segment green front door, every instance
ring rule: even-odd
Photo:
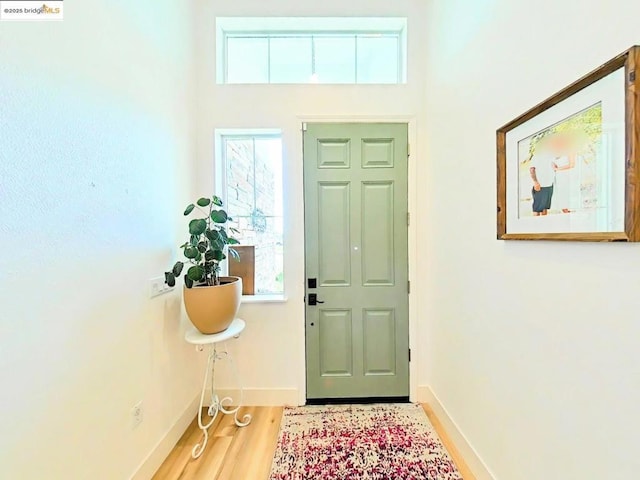
[[[407,124],[345,124],[306,124],[304,134],[304,153],[306,280],[306,365],[307,399],[377,397],[404,397],[409,395],[408,309],[407,160]],[[311,306],[314,293],[319,302]]]

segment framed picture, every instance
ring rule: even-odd
[[[640,241],[640,46],[634,46],[499,129],[497,135],[497,238],[507,240]]]

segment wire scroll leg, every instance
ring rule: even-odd
[[[209,436],[208,430],[213,424],[220,412],[223,414],[233,414],[235,424],[239,427],[247,426],[251,422],[252,418],[250,414],[246,414],[239,420],[238,413],[242,404],[243,396],[243,391],[242,382],[239,381],[239,376],[238,371],[232,356],[231,356],[224,345],[220,352],[218,352],[215,344],[212,344],[208,358],[207,367],[205,371],[202,388],[198,412],[198,425],[203,433],[203,438],[192,450],[192,458],[199,458],[202,454],[207,444]],[[240,400],[236,407],[231,407],[233,401],[231,397],[219,398],[215,391],[215,365],[216,361],[224,358],[228,358],[231,365],[233,374],[240,386]],[[210,405],[207,412],[210,419],[205,425],[203,419],[203,414],[204,402],[208,384],[210,384]],[[201,346],[198,350],[202,350]]]
[[[240,421],[238,417],[238,413],[243,403],[243,398],[244,394],[243,385],[237,367],[231,354],[227,351],[226,346],[222,354],[228,358],[230,365],[232,369],[232,373],[238,384],[240,396],[239,400],[236,406],[232,408],[229,407],[234,403],[231,397],[225,397],[219,401],[219,409],[225,414],[233,414],[235,423],[239,427],[245,427],[251,422],[252,418],[250,414],[245,414]]]

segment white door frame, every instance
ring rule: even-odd
[[[418,181],[417,176],[418,143],[416,119],[415,115],[371,116],[338,116],[300,115],[296,117],[300,127],[304,123],[403,123],[408,125],[409,156],[408,161],[408,211],[411,218],[416,210]],[[408,228],[408,276],[411,286],[411,291],[409,295],[409,347],[412,352],[412,357],[409,366],[409,400],[416,403],[418,386],[417,355],[415,343],[417,337],[417,296],[412,292],[419,291],[418,279],[416,275],[417,253],[417,237],[415,225],[416,221],[410,221]],[[303,346],[299,372],[299,404],[303,406],[306,402],[306,380],[305,329],[301,328]],[[303,159],[302,142],[302,132],[300,132],[300,154]],[[304,188],[303,178],[300,178],[298,184]],[[303,198],[305,192],[301,191],[299,198]],[[301,174],[304,169],[300,168]]]

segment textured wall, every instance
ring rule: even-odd
[[[190,163],[194,157],[191,13],[175,3],[89,1],[67,4],[63,23],[0,23],[0,292],[2,311],[0,318],[0,478],[128,479],[195,397],[199,382],[198,357],[183,341],[179,298],[175,294],[148,300],[148,279],[162,273],[172,261],[181,205],[190,200]],[[130,428],[130,408],[142,399],[144,421],[135,431]]]
[[[640,40],[637,27],[640,5],[636,2],[561,1],[431,1],[427,17],[428,42],[424,52],[427,57],[427,168],[420,200],[428,209],[419,233],[428,255],[420,267],[428,282],[424,291],[428,327],[421,341],[427,352],[421,382],[431,387],[498,480],[597,479],[620,480],[637,477],[640,466],[637,451],[640,363],[638,352],[640,297],[637,290],[640,265],[640,245],[531,242],[503,242],[495,240],[495,130],[515,117]]]

